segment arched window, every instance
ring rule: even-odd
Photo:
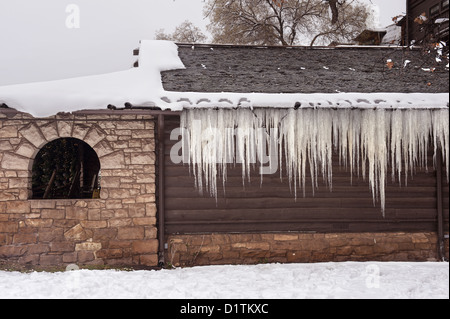
[[[89,145],[82,141],[74,138],[60,138],[45,145],[38,153],[34,161],[32,171],[32,187],[33,199],[70,199],[93,198],[98,197],[100,185],[99,181],[100,177],[100,162],[96,153]]]

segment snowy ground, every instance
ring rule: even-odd
[[[150,271],[79,270],[54,273],[37,272],[25,273],[0,271],[0,299],[11,298],[109,298],[208,299],[294,299],[314,298],[318,299],[329,298],[381,298],[385,299],[402,298],[412,299],[433,298],[449,298],[449,263],[438,263],[372,262],[366,263],[346,262],[340,263],[297,264],[265,264],[246,266],[209,266],[168,270]]]

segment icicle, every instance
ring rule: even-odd
[[[392,181],[395,182],[395,174],[397,171],[399,184],[401,185],[402,161],[402,146],[403,118],[401,110],[396,110],[392,112],[391,121],[391,144],[390,153],[391,157],[392,177]]]
[[[271,109],[207,110],[195,109],[183,111],[180,122],[182,129],[182,138],[189,140],[182,145],[189,145],[188,163],[195,178],[195,184],[201,194],[205,188],[211,196],[217,197],[217,185],[220,174],[225,189],[228,165],[241,164],[242,184],[250,180],[251,170],[259,162],[260,172],[264,172],[262,163],[270,165],[268,172],[272,172],[272,165],[279,165],[280,177],[287,176],[293,196],[297,199],[297,188],[301,188],[305,197],[307,170],[308,165],[313,194],[318,185],[319,173],[327,186],[332,190],[332,155],[335,151],[339,156],[339,164],[350,168],[350,175],[362,176],[364,180],[368,177],[369,186],[373,196],[374,206],[378,200],[384,215],[385,209],[385,188],[388,163],[390,163],[393,182],[397,178],[401,186],[403,175],[407,186],[409,174],[413,175],[416,166],[427,167],[427,153],[431,142],[434,147],[434,160],[440,150],[449,181],[449,122],[448,109],[436,110],[378,110],[285,109]],[[272,152],[278,152],[275,163],[269,156]]]
[[[436,163],[436,156],[438,156],[438,148],[441,147],[441,154],[444,166],[446,167],[447,181],[449,183],[449,161],[450,163],[449,152],[450,149],[449,144],[449,112],[447,108],[443,110],[435,111],[432,117],[433,129],[434,155],[434,163]]]

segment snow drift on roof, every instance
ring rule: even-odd
[[[109,104],[121,108],[127,103],[137,106],[152,106],[167,110],[177,111],[192,108],[249,108],[264,107],[287,108],[426,108],[448,108],[449,99],[447,93],[441,94],[419,93],[332,93],[324,94],[294,93],[290,94],[256,93],[220,93],[174,92],[164,90],[161,79],[161,72],[176,69],[185,69],[178,55],[178,47],[171,41],[142,41],[140,46],[139,67],[128,70],[100,75],[83,77],[54,81],[0,87],[0,105],[5,104],[9,107],[28,113],[36,117],[50,116],[62,112],[71,112],[81,110],[89,110],[105,109]]]
[[[0,104],[4,103],[9,107],[31,114],[37,117],[43,117],[53,115],[59,112],[70,112],[89,109],[104,109],[109,105],[114,105],[122,107],[126,103],[145,105],[154,105],[159,96],[163,95],[163,88],[161,82],[160,72],[169,70],[185,68],[178,56],[177,47],[172,41],[141,41],[140,67],[113,73],[53,81],[24,84],[0,87]]]

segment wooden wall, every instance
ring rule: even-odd
[[[219,196],[217,200],[206,195],[202,197],[194,186],[194,177],[190,175],[188,165],[174,165],[170,159],[170,149],[177,141],[170,141],[170,132],[179,126],[179,117],[166,117],[165,128],[166,142],[165,197],[165,221],[167,234],[173,234],[231,232],[284,232],[293,231],[326,233],[347,232],[428,231],[437,231],[437,189],[436,175],[432,163],[432,152],[429,156],[429,171],[419,169],[413,177],[409,177],[407,187],[391,182],[390,172],[386,189],[386,210],[384,218],[379,203],[374,206],[371,192],[368,182],[355,175],[350,183],[350,173],[343,167],[338,166],[338,157],[333,161],[337,164],[333,167],[333,192],[321,181],[313,197],[310,185],[306,190],[306,196],[299,190],[297,201],[290,190],[287,178],[280,182],[279,172],[273,175],[263,177],[262,187],[259,174],[255,172],[250,183],[246,183],[243,188],[240,167],[230,168],[224,196],[222,187],[219,187]],[[448,231],[449,210],[448,185],[444,169],[443,176],[443,200],[445,231]]]

